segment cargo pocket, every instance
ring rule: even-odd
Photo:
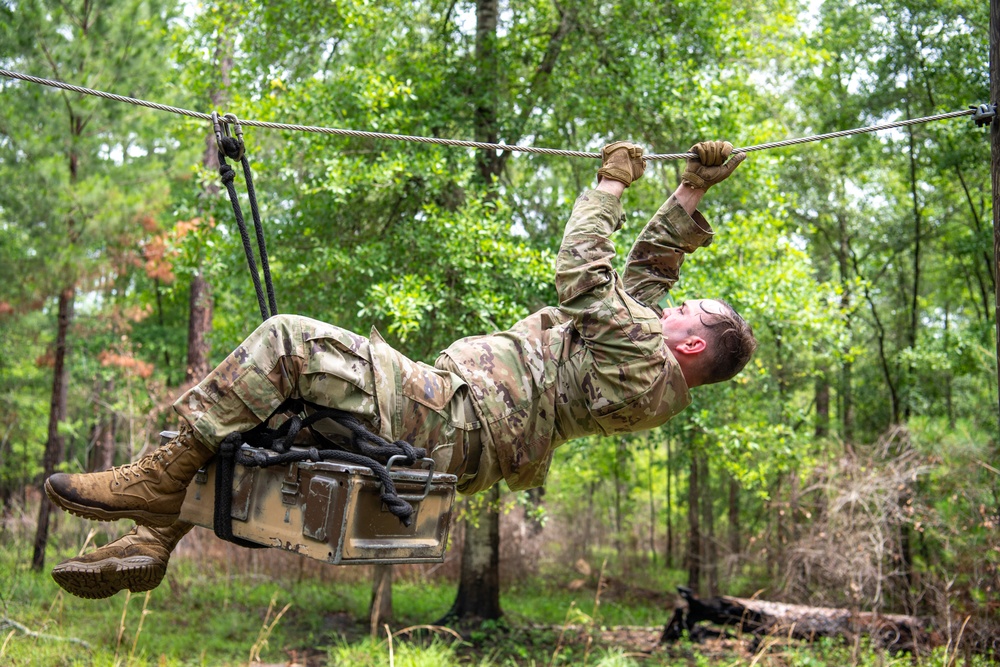
[[[371,419],[377,416],[375,397],[375,379],[369,355],[369,345],[367,339],[347,331],[333,326],[317,330],[306,337],[303,343],[306,348],[305,362],[301,370],[298,387],[301,398],[309,402],[346,411],[365,418]]]
[[[625,401],[592,411],[593,417],[605,435],[609,435],[637,430],[638,425],[647,420],[646,412],[649,407],[646,392]]]
[[[464,396],[456,391],[466,385],[461,379],[449,372],[397,355],[401,396],[400,437],[417,447],[425,448],[439,462],[449,466],[455,453],[455,445],[466,442],[465,431],[480,427],[478,421],[469,422]]]
[[[402,394],[407,398],[435,411],[444,414],[448,413],[447,407],[451,402],[456,389],[453,376],[445,371],[438,370],[430,366],[401,357],[400,361],[400,377]]]

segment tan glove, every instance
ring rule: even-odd
[[[621,182],[627,187],[643,175],[645,168],[645,161],[642,157],[643,149],[629,142],[619,141],[604,146],[602,150],[602,168],[598,170],[598,178],[606,178]]]
[[[685,171],[681,177],[681,182],[697,189],[707,190],[711,186],[725,180],[739,165],[746,157],[746,153],[738,153],[726,162],[733,150],[733,145],[727,141],[708,141],[695,144],[689,151],[698,155],[697,159],[688,159]]]

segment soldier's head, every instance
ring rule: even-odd
[[[722,300],[705,299],[685,301],[681,306],[664,309],[661,319],[664,335],[681,368],[689,387],[720,382],[731,379],[747,364],[757,346],[751,327],[729,304]]]

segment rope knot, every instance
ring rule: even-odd
[[[224,162],[219,169],[222,183],[227,186],[233,183],[235,179],[235,172],[233,168]]]
[[[234,160],[241,160],[245,153],[245,148],[244,144],[234,137],[229,137],[223,136],[221,142],[220,147],[227,157]]]

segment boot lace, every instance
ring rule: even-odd
[[[115,484],[120,483],[120,478],[126,482],[131,481],[132,477],[139,478],[155,468],[157,463],[164,461],[173,451],[173,441],[170,441],[159,448],[150,454],[134,462],[120,466],[112,468],[113,477]]]

